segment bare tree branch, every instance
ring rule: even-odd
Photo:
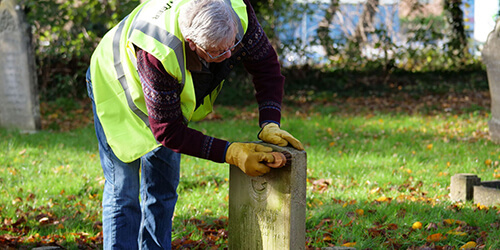
[[[354,40],[359,44],[367,42],[367,38],[366,34],[369,32],[373,32],[375,29],[373,24],[373,20],[376,13],[378,9],[379,1],[380,0],[367,0],[365,4],[363,12],[356,28],[354,35]]]

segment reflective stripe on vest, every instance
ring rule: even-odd
[[[141,30],[144,34],[152,37],[166,46],[170,48],[177,48],[174,52],[179,63],[180,68],[182,73],[182,85],[184,85],[185,77],[184,57],[182,47],[182,43],[180,39],[166,30],[160,28],[155,25],[149,23],[141,20],[133,23],[131,30],[138,29],[136,30]]]
[[[113,52],[114,64],[116,72],[117,77],[125,93],[127,102],[130,108],[146,125],[148,127],[150,126],[148,116],[144,113],[136,106],[131,97],[129,86],[124,72],[123,66],[121,62],[121,58],[119,49],[120,39],[123,29],[125,22],[128,17],[127,17],[119,23],[118,28],[113,38]]]

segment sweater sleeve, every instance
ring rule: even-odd
[[[181,86],[178,81],[167,73],[160,61],[150,54],[140,49],[137,54],[137,66],[147,108],[149,117],[150,127],[157,141],[166,147],[171,149],[176,152],[210,160],[221,163],[225,162],[225,153],[229,143],[226,141],[205,135],[199,131],[189,128],[184,122],[180,102]]]
[[[276,53],[264,31],[259,23],[249,0],[243,0],[247,6],[247,12],[249,20],[247,31],[242,41],[249,54],[243,62],[245,69],[252,75],[252,79],[256,92],[255,96],[259,105],[259,125],[268,122],[272,122],[280,124],[281,114],[281,108],[283,96],[285,78],[281,73],[281,67]]]

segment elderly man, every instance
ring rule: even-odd
[[[176,189],[179,183],[180,153],[222,163],[226,162],[237,166],[248,175],[257,176],[271,171],[264,163],[274,161],[270,148],[252,143],[233,143],[206,135],[188,127],[188,122],[201,120],[212,111],[212,106],[222,86],[223,81],[236,63],[242,62],[253,78],[259,110],[259,121],[261,128],[258,137],[264,141],[283,146],[290,144],[299,150],[303,149],[302,143],[280,128],[281,108],[284,81],[276,54],[256,18],[250,3],[246,0],[150,0],[140,5],[115,27],[106,34],[93,54],[87,76],[88,92],[93,104],[94,117],[102,168],[106,180],[103,195],[103,228],[105,249],[171,249],[172,218],[177,198]]]

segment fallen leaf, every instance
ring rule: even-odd
[[[476,242],[470,241],[468,242],[459,248],[462,249],[472,249],[476,247],[477,246]]]
[[[385,233],[387,232],[383,229],[379,229],[378,227],[372,227],[374,228],[369,228],[368,231],[369,235],[373,237],[377,237],[383,235],[387,234]]]
[[[363,216],[364,214],[364,210],[362,209],[356,209],[355,212],[358,216]]]
[[[448,231],[447,234],[461,236],[466,236],[467,234],[465,232],[453,231]]]
[[[444,235],[440,233],[436,233],[436,234],[429,235],[427,238],[427,242],[435,242],[445,240],[447,237]]]
[[[375,200],[378,202],[388,202],[392,200],[392,198],[387,198],[389,197],[381,196],[383,197],[379,197],[379,198]]]
[[[16,169],[12,168],[8,168],[9,173],[15,176],[16,174],[17,176],[17,172],[18,173]]]
[[[16,197],[12,202],[13,206],[14,205],[18,203],[21,203],[22,202],[22,198],[18,197]]]
[[[349,243],[345,243],[341,246],[344,247],[355,247],[356,246],[356,242],[347,242]]]
[[[38,222],[42,225],[46,225],[50,223],[50,219],[48,217],[44,217],[38,220]]]
[[[354,220],[350,220],[350,222],[348,222],[348,223],[344,225],[346,227],[352,225],[352,224]]]
[[[422,227],[422,223],[418,221],[414,223],[413,222],[412,228],[416,230],[419,229],[423,228]]]
[[[482,205],[479,203],[478,202],[477,207],[479,210],[488,210],[488,207],[484,205]]]
[[[426,227],[426,230],[431,230],[439,228],[437,227],[439,226],[435,223],[431,223],[433,222],[429,223]]]
[[[380,187],[377,187],[375,188],[371,190],[370,189],[370,194],[380,193],[379,192],[381,191]]]
[[[398,229],[398,225],[393,223],[391,223],[387,225],[387,229],[390,230],[397,230]]]
[[[30,193],[27,197],[26,199],[27,201],[31,201],[35,199],[36,197],[36,195],[32,193]]]
[[[6,226],[8,226],[12,225],[12,219],[10,218],[4,218],[3,224]]]
[[[325,192],[332,183],[333,182],[332,179],[320,179],[312,182],[314,192],[315,191],[319,191],[317,192],[321,193]]]
[[[457,224],[458,225],[465,225],[466,223],[462,221],[453,219],[445,219],[443,220],[444,224],[449,225]]]

